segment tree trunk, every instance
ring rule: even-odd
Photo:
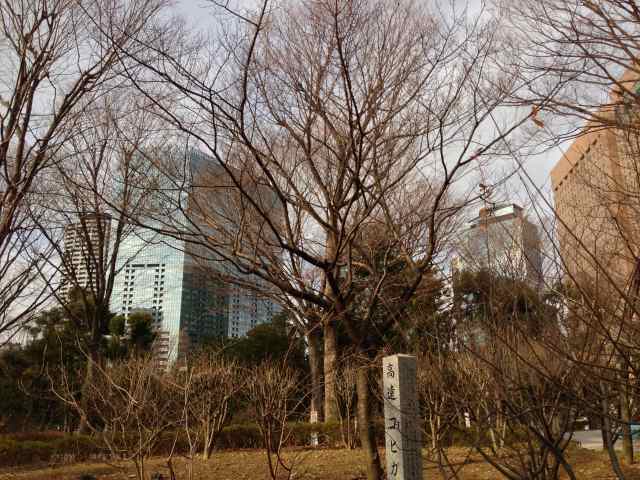
[[[432,415],[430,415],[429,422],[429,426],[430,430],[431,438],[432,449],[435,451],[436,450],[438,445],[437,432],[437,428],[435,424],[435,420],[434,420]]]
[[[622,376],[619,388],[620,388],[620,410],[622,426],[622,444],[624,462],[629,465],[634,462],[634,455],[630,422],[631,422],[629,391],[629,377],[627,367],[623,364],[621,367]]]
[[[99,344],[94,344],[87,349],[89,350],[86,365],[86,369],[83,383],[81,391],[80,405],[81,409],[80,416],[80,420],[78,426],[77,433],[83,435],[89,432],[88,422],[89,408],[89,392],[93,379],[95,368],[99,358]]]
[[[357,415],[359,434],[362,448],[365,454],[367,466],[367,480],[383,480],[383,473],[380,458],[376,444],[374,425],[371,416],[369,396],[370,395],[369,384],[368,366],[361,366],[357,371],[356,377],[357,401]]]
[[[323,399],[322,376],[323,365],[322,352],[322,337],[320,328],[317,326],[310,331],[308,335],[309,355],[309,360],[312,386],[311,399],[311,411],[317,412],[318,418],[318,422],[324,422],[323,407]]]
[[[203,442],[204,444],[203,446],[202,457],[205,461],[210,459],[213,448],[213,441],[209,438],[208,433],[204,436]]]
[[[612,436],[609,406],[609,401],[607,397],[608,393],[608,389],[604,385],[602,381],[600,387],[601,392],[602,430],[603,444],[608,453],[610,461],[616,477],[620,480],[624,480],[625,478],[619,463],[617,455],[615,451]]]
[[[337,360],[337,335],[335,321],[327,321],[324,327],[324,420],[327,422],[333,422],[338,421],[336,386]]]

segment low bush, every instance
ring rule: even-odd
[[[108,454],[105,449],[101,448],[99,440],[86,436],[67,434],[60,432],[34,432],[0,436],[0,466],[4,467],[43,463],[70,463],[91,460]],[[339,423],[333,422],[311,424],[303,422],[295,422],[287,425],[288,434],[285,443],[286,447],[305,447],[310,445],[312,434],[317,432],[320,445],[333,447],[342,445],[342,440]],[[216,449],[254,449],[263,447],[263,440],[258,425],[250,423],[229,425],[223,429],[216,443]],[[179,430],[177,440],[174,432],[167,432],[156,445],[152,453],[154,455],[167,455],[173,447],[174,453],[181,454],[187,453],[189,449],[187,440],[183,432]],[[377,428],[379,444],[384,443],[384,434],[381,426]]]
[[[45,442],[51,442],[63,438],[71,436],[68,432],[64,432],[56,430],[46,430],[42,431],[36,431],[18,432],[2,435],[0,435],[0,438],[14,440],[20,442],[28,441]]]
[[[341,440],[340,427],[339,423],[320,423],[312,424],[304,422],[288,423],[285,441],[285,447],[303,447],[311,445],[311,437],[313,433],[317,433],[320,445],[331,446],[335,446],[340,444]],[[218,449],[263,448],[263,443],[262,436],[258,427],[256,424],[234,424],[223,429],[216,445]]]
[[[62,434],[47,432],[41,432],[30,434],[22,434],[0,437],[0,466],[8,467],[44,463],[67,463],[85,461],[102,454],[103,452],[90,437],[76,435]],[[39,438],[39,440],[32,440],[32,438]]]
[[[53,455],[54,451],[54,446],[50,443],[39,441],[18,441],[4,438],[0,440],[0,465],[5,466],[15,466],[49,461]]]
[[[263,447],[262,436],[258,427],[256,424],[234,424],[224,428],[221,432],[216,444],[216,449],[242,449],[261,448]]]
[[[311,445],[311,436],[315,431],[318,435],[319,443],[325,446],[335,446],[340,445],[341,439],[339,423],[323,423],[313,424],[297,422],[288,424],[288,433],[285,443],[285,447],[303,447]],[[254,449],[263,447],[263,439],[258,426],[252,423],[231,424],[222,430],[216,442],[216,449],[220,450],[231,449]],[[178,438],[175,440],[175,433],[167,432],[156,445],[153,453],[157,455],[167,455],[172,447],[176,453],[186,453],[189,449],[188,441],[182,432],[178,432]]]
[[[288,435],[285,441],[285,447],[303,447],[310,446],[312,433],[317,433],[320,446],[341,446],[340,423],[322,423],[312,424],[300,422],[288,423],[287,430]],[[216,450],[237,449],[250,449],[263,448],[263,439],[258,426],[252,423],[231,424],[222,430],[216,444]],[[166,432],[154,447],[153,455],[167,455],[173,447],[175,453],[181,454],[189,452],[189,445],[186,437],[181,430],[176,440],[174,432]],[[199,453],[200,445],[195,449]]]

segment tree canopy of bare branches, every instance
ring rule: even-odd
[[[212,158],[180,175],[167,175],[170,186],[157,194],[183,215],[158,217],[162,230],[199,246],[204,263],[224,260],[239,272],[261,279],[290,307],[317,307],[324,337],[325,419],[335,419],[336,326],[340,323],[361,353],[376,356],[376,345],[369,336],[371,318],[385,319],[376,327],[381,331],[396,327],[426,272],[433,269],[443,252],[457,212],[474,196],[455,188],[479,163],[504,150],[507,138],[531,117],[528,112],[498,127],[494,115],[512,91],[521,87],[516,71],[500,70],[498,19],[479,14],[473,18],[453,8],[444,12],[434,3],[366,1],[334,2],[321,0],[310,2],[261,3],[255,8],[229,16],[214,50],[197,50],[186,40],[154,46],[159,61],[129,53],[147,68],[149,77],[136,79],[137,86],[155,105],[155,113],[174,125]],[[390,269],[399,258],[407,266],[403,285],[398,289],[396,301],[384,317],[377,314]],[[395,255],[366,255],[366,230],[378,222]],[[178,91],[181,103],[166,103],[155,94],[157,85]],[[369,287],[360,290],[356,279],[364,273],[369,279]],[[371,460],[377,462],[373,442],[368,442]],[[379,476],[380,466],[370,468],[370,479]],[[177,189],[185,193],[177,198],[166,193]],[[351,308],[359,290],[358,308]]]
[[[34,226],[47,220],[41,206],[46,203],[41,197],[48,193],[38,181],[60,160],[63,147],[81,135],[86,124],[81,123],[80,113],[99,97],[97,91],[104,86],[117,84],[116,78],[126,65],[120,54],[121,49],[150,36],[150,26],[165,6],[164,1],[148,0],[140,2],[93,2],[58,0],[10,1],[0,5],[0,44],[4,66],[0,81],[0,269],[2,276],[0,291],[0,334],[19,326],[26,315],[45,300],[46,286],[54,275],[46,266],[52,250]],[[44,273],[44,281],[37,283],[33,276],[40,271]]]

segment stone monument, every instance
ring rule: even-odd
[[[311,446],[316,447],[319,445],[319,436],[317,431],[313,431],[311,434],[311,440],[310,438]],[[313,424],[317,424],[318,422],[318,412],[314,410],[311,410],[310,415],[310,423]]]
[[[421,423],[416,385],[417,381],[417,369],[415,356],[398,354],[383,358],[383,387],[387,476],[387,480],[422,480],[421,432]]]

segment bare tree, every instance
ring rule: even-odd
[[[363,227],[375,218],[395,240],[394,249],[408,266],[403,284],[379,331],[397,326],[425,273],[435,267],[454,216],[474,195],[460,195],[464,201],[453,202],[452,187],[481,162],[503,149],[508,136],[532,116],[527,112],[496,131],[493,115],[512,90],[520,87],[510,71],[498,70],[495,32],[500,23],[481,14],[471,19],[455,9],[443,13],[435,5],[424,6],[404,1],[392,7],[387,2],[286,2],[276,7],[266,0],[253,10],[240,12],[223,3],[212,3],[231,15],[215,52],[195,52],[188,43],[155,46],[161,57],[157,63],[129,52],[163,83],[179,91],[183,102],[176,106],[155,98],[156,81],[138,80],[137,87],[155,103],[155,112],[178,127],[212,157],[211,161],[169,179],[172,189],[185,192],[171,207],[185,214],[182,223],[166,213],[158,218],[162,231],[201,246],[203,259],[231,264],[238,283],[252,276],[272,286],[280,297],[294,305],[313,305],[317,310],[324,340],[325,420],[335,419],[336,329],[342,324],[361,357],[376,358],[378,346],[369,342],[370,320],[378,314],[380,292],[385,288],[389,262],[361,254],[368,264],[356,264],[354,257],[364,240]],[[359,418],[360,437],[367,453],[369,478],[380,478],[382,470],[368,417]],[[359,307],[353,309],[355,269],[367,269],[370,288],[360,289]],[[366,405],[368,373],[363,372],[358,405]]]
[[[479,351],[461,357],[461,364],[455,364],[462,374],[459,383],[460,388],[467,391],[456,396],[462,410],[470,412],[471,430],[476,437],[473,445],[483,458],[507,478],[559,478],[561,468],[569,478],[576,478],[572,467],[565,455],[571,436],[566,434],[572,430],[576,412],[575,401],[570,398],[580,376],[579,371],[564,359],[552,355],[543,346],[512,332],[500,341],[491,336],[495,344],[488,344]]]
[[[43,236],[56,254],[49,258],[46,271],[55,271],[58,282],[50,281],[49,286],[55,298],[66,310],[69,317],[77,327],[78,337],[90,355],[85,374],[88,385],[94,366],[102,362],[103,340],[111,319],[110,304],[116,277],[128,259],[122,259],[121,246],[127,239],[136,234],[134,221],[138,212],[147,208],[149,190],[154,187],[155,178],[142,151],[161,148],[153,121],[145,115],[144,108],[126,87],[115,88],[92,99],[81,103],[83,108],[76,121],[78,132],[58,151],[59,158],[43,178],[42,208],[46,211],[48,222],[37,222]],[[82,432],[86,427],[84,418],[79,427]],[[138,253],[129,251],[128,256]],[[74,308],[67,307],[71,302]]]
[[[298,397],[300,385],[295,372],[284,365],[267,361],[255,367],[249,373],[249,379],[246,386],[246,393],[253,418],[261,432],[267,459],[270,477],[275,480],[279,477],[279,472],[284,471],[287,479],[294,475],[294,465],[286,462],[282,455],[283,449],[289,438],[290,431],[287,423],[291,421],[294,413],[300,405]]]
[[[146,480],[146,461],[151,455],[165,432],[176,428],[182,420],[182,414],[178,392],[163,372],[158,372],[155,362],[151,357],[137,357],[115,363],[106,370],[96,365],[90,382],[83,392],[83,402],[77,401],[77,393],[60,385],[55,387],[59,396],[79,413],[81,417],[86,419],[88,429],[99,443],[104,446],[113,459],[124,459],[134,464],[138,480]]]
[[[566,316],[575,327],[571,331],[578,341],[570,346],[576,350],[567,355],[582,370],[591,370],[586,376],[601,380],[590,386],[581,407],[603,423],[603,442],[608,449],[612,465],[618,478],[625,478],[612,443],[620,432],[623,440],[623,457],[628,464],[634,460],[630,425],[636,402],[634,376],[638,347],[634,339],[637,335],[639,251],[637,239],[638,225],[638,99],[638,40],[635,34],[640,23],[638,5],[633,1],[593,1],[550,0],[536,3],[533,7],[517,1],[503,4],[511,19],[514,44],[522,45],[521,53],[529,58],[521,75],[538,78],[517,96],[516,102],[533,106],[554,87],[557,93],[539,110],[545,113],[545,123],[552,128],[544,135],[548,145],[559,145],[568,139],[575,139],[575,143],[562,158],[563,167],[556,170],[554,214],[558,233],[548,232],[559,255],[557,264],[563,271],[565,288],[559,290],[564,297]],[[591,349],[602,349],[599,356]],[[596,338],[599,348],[590,342]],[[552,208],[549,202],[541,208]]]
[[[356,442],[355,431],[356,433],[356,425],[354,421],[356,417],[355,413],[356,397],[356,368],[353,362],[348,355],[344,355],[340,363],[340,369],[336,379],[336,400],[339,404],[337,409],[340,423],[342,440],[345,447],[349,449],[355,448]]]
[[[82,131],[77,116],[96,90],[123,70],[119,49],[134,43],[149,32],[144,28],[153,22],[165,5],[164,1],[148,0],[132,4],[120,2],[83,2],[31,0],[3,2],[0,8],[0,46],[3,56],[2,89],[0,99],[0,241],[2,280],[2,297],[0,333],[18,326],[47,298],[41,289],[47,284],[35,282],[34,272],[45,269],[45,279],[50,280],[52,273],[46,269],[50,250],[43,246],[29,214],[34,213],[37,221],[43,221],[41,210],[30,208],[32,200],[40,204],[38,181],[48,167],[55,165],[64,146]]]
[[[187,375],[188,379],[183,387],[189,390],[185,392],[187,421],[185,428],[191,444],[196,447],[200,445],[201,452],[203,459],[209,459],[214,448],[218,437],[222,430],[230,421],[234,405],[241,391],[245,386],[240,369],[234,361],[228,360],[219,352],[203,352],[190,361]]]
[[[418,389],[421,399],[421,405],[425,422],[425,430],[430,438],[432,450],[437,453],[444,446],[442,441],[453,429],[459,418],[459,412],[454,408],[455,403],[451,396],[454,390],[452,382],[455,378],[449,363],[449,356],[442,352],[437,352],[433,354],[424,354],[420,359],[420,366],[418,372]]]

